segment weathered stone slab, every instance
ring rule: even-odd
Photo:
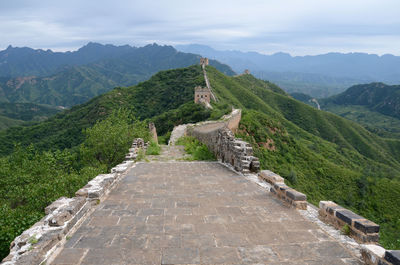
[[[292,189],[286,190],[286,196],[295,201],[305,201],[307,199],[306,195],[295,190]]]
[[[378,233],[380,229],[380,226],[373,222],[365,219],[361,220],[355,220],[354,223],[354,227],[359,230],[365,233]]]
[[[385,252],[385,260],[386,260],[394,265],[400,265],[400,250],[389,250]]]
[[[336,211],[341,210],[346,210],[346,209],[338,205],[334,205],[336,206],[328,206],[327,209],[326,209],[329,214],[334,215],[335,215]]]
[[[284,183],[284,178],[278,175],[271,171],[267,170],[262,170],[259,174],[260,177],[268,182],[272,184],[279,183]],[[257,161],[258,163],[259,165],[259,161]]]
[[[285,184],[283,183],[276,183],[275,182],[274,187],[277,191],[284,191],[290,188]]]
[[[341,220],[350,225],[352,225],[353,221],[357,220],[364,219],[364,218],[356,214],[349,210],[345,209],[339,209],[341,210],[336,210],[336,212],[335,214],[337,218]]]

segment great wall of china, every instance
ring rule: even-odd
[[[287,186],[282,177],[268,170],[261,170],[258,158],[253,156],[251,145],[235,137],[234,133],[240,124],[241,110],[236,110],[219,120],[177,126],[172,133],[169,146],[165,148],[165,157],[173,157],[175,141],[183,135],[191,135],[207,145],[220,162],[187,162],[176,159],[169,161],[136,162],[138,150],[147,148],[142,139],[135,139],[125,161],[112,169],[111,173],[99,175],[78,191],[74,198],[60,198],[47,207],[45,217],[14,240],[11,245],[9,254],[1,264],[228,264],[346,264],[393,265],[400,264],[400,251],[386,250],[378,245],[379,233],[378,225],[330,201],[321,201],[318,208],[308,203],[306,195]],[[156,135],[153,123],[149,129]],[[345,236],[341,231],[347,231]]]

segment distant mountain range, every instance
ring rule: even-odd
[[[29,48],[14,48],[10,46],[5,50],[0,51],[0,102],[25,102],[70,107],[77,104],[83,103],[96,96],[104,93],[115,87],[134,85],[149,78],[158,71],[167,69],[185,67],[199,63],[200,55],[179,52],[170,46],[162,46],[154,44],[138,48],[126,45],[124,46],[104,45],[96,43],[90,43],[74,52],[56,52],[40,50],[36,50]],[[231,75],[235,74],[230,67],[210,59],[210,64],[226,74]]]
[[[350,53],[346,54],[338,53],[331,53],[313,56],[294,56],[284,53],[277,53],[270,55],[266,55],[254,52],[228,51],[219,51],[204,45],[190,44],[192,45],[177,45],[176,48],[183,52],[190,52],[218,60],[229,65],[237,72],[242,72],[247,68],[256,76],[276,83],[289,92],[300,92],[308,94],[314,97],[327,97],[342,92],[347,88],[353,85],[362,83],[381,82],[389,84],[400,84],[400,56],[386,55],[380,56],[371,54],[359,53]]]

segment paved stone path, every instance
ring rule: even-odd
[[[305,220],[296,210],[287,208],[256,184],[233,172],[217,162],[143,162],[136,165],[110,194],[72,236],[52,264],[239,264],[362,264],[341,245],[311,222]]]

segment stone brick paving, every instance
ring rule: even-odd
[[[137,164],[92,214],[72,236],[52,264],[239,264],[362,264],[340,244],[314,224],[304,219],[296,210],[285,207],[259,186],[216,162],[145,162]]]

